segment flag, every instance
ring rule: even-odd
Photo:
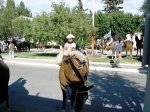
[[[104,36],[103,39],[106,39],[111,36],[111,31],[110,29],[109,33]]]

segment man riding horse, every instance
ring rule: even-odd
[[[30,52],[30,43],[25,41],[25,38],[20,39],[22,38],[13,38],[13,40],[12,41],[17,48],[17,50],[21,51],[24,50],[22,51],[26,50],[27,52],[27,48]]]
[[[130,32],[127,32],[126,39],[124,41],[126,48],[126,57],[128,55],[128,51],[130,51],[130,56],[132,59],[132,52],[133,44],[132,37]]]

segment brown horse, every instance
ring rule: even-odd
[[[107,44],[105,44],[109,41],[107,40],[101,40],[99,43],[99,45],[100,49],[103,55],[105,49],[106,51],[107,49]]]
[[[9,69],[7,65],[5,63],[5,61],[4,63],[1,59],[0,62],[0,103],[4,102],[5,100],[6,102],[7,111],[10,111],[10,109],[8,101],[8,86],[10,74],[9,73]]]
[[[114,56],[116,60],[116,55],[115,50],[116,52],[116,46],[118,43],[118,41],[115,41],[111,43],[108,45],[107,46],[108,40],[106,40],[104,41],[99,43],[99,45],[102,50],[103,51],[104,50],[108,50],[106,51],[112,50],[112,61],[114,58]],[[102,53],[103,53],[103,52],[102,52]]]
[[[40,49],[41,50],[45,50],[45,47],[43,43],[41,42],[40,42],[37,44],[36,45],[37,50]]]
[[[129,50],[130,52],[130,57],[132,60],[132,55],[133,43],[132,41],[126,41],[125,43],[124,41],[126,48],[126,57],[127,57]]]
[[[86,92],[88,90],[93,87],[92,86],[86,87],[85,85],[87,80],[87,76],[89,72],[89,62],[85,63],[81,63],[75,56],[64,56],[63,59],[62,64],[60,68],[59,75],[60,85],[63,95],[63,102],[62,111],[65,111],[66,101],[67,86],[68,87],[70,87],[72,91],[72,93],[73,94],[69,95],[71,102],[71,105],[74,112],[80,112],[82,107],[84,103],[87,98],[87,95],[85,100],[81,100],[83,99],[83,96],[78,99],[77,100],[78,95],[77,95],[80,88],[81,90],[82,86]],[[67,93],[69,94],[69,92]]]

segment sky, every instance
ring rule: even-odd
[[[63,1],[61,0],[22,0],[27,8],[30,9],[34,17],[38,12],[38,14],[42,12],[43,11],[47,12],[48,13],[52,10],[51,5],[51,3],[52,1],[58,3],[61,1]],[[124,0],[124,4],[122,5],[124,8],[123,10],[126,12],[130,12],[134,14],[140,14],[142,13],[138,10],[142,5],[144,0]],[[101,3],[101,0],[94,0],[94,9],[95,11],[102,10],[103,10],[103,3]],[[93,8],[93,0],[82,0],[83,4],[85,9],[87,9],[87,8],[92,10]],[[73,7],[77,5],[78,1],[79,0],[62,0],[68,5],[71,7]],[[19,4],[21,0],[14,0],[17,6]],[[4,0],[6,1],[8,0]]]

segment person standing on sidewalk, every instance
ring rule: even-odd
[[[119,42],[116,47],[116,52],[117,60],[115,61],[115,65],[119,67],[120,66],[120,62],[122,57],[122,48],[123,40],[119,40]]]
[[[15,48],[14,44],[10,41],[9,48],[9,56],[10,58],[14,58],[14,48]]]

